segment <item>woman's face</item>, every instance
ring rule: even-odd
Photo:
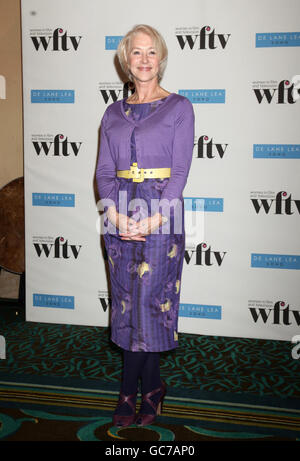
[[[159,66],[159,60],[158,53],[154,45],[151,37],[144,33],[140,32],[133,36],[131,43],[131,48],[128,59],[128,63],[131,73],[136,80],[143,82],[149,81],[158,76]]]

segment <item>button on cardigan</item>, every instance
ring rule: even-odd
[[[171,176],[160,198],[170,200],[177,199],[182,199],[182,194],[186,183],[192,160],[194,141],[194,113],[192,103],[183,96],[171,92],[164,102],[146,117],[139,121],[134,121],[125,114],[123,102],[125,98],[115,102],[108,106],[102,118],[101,127],[100,148],[96,172],[96,176],[100,199],[110,199],[117,203],[117,181],[116,174],[117,170],[125,170],[130,169],[131,146],[130,139],[135,128],[136,155],[139,168],[171,168]]]

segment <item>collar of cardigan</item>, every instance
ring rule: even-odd
[[[126,115],[124,107],[124,102],[126,101],[127,97],[126,97],[121,100],[120,101],[120,106],[121,112],[124,118],[129,122],[135,125],[139,124],[143,122],[151,117],[159,111],[159,106],[156,111],[151,112],[148,116],[138,121],[133,120]],[[152,102],[158,102],[164,100],[165,100],[165,102],[164,106],[169,102],[176,93],[172,93],[166,97],[161,99],[162,100],[154,101]]]

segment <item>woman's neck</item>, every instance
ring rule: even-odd
[[[127,101],[131,103],[141,103],[152,102],[162,98],[168,96],[169,93],[158,85],[158,83],[150,85],[149,84],[145,85],[141,84],[141,82],[135,81],[135,92]]]

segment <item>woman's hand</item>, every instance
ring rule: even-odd
[[[162,222],[162,217],[160,213],[157,213],[151,217],[145,218],[138,222],[134,221],[135,225],[131,225],[129,222],[129,226],[130,232],[123,232],[119,234],[123,240],[133,240],[144,241],[147,239],[144,237],[154,232],[157,228],[161,226]]]
[[[139,224],[139,228],[142,234],[144,235],[148,235],[152,233],[161,226],[162,222],[162,216],[159,214],[161,213],[157,213],[151,217],[149,217],[145,218],[138,223]]]
[[[118,227],[120,231],[119,234],[122,240],[127,240],[146,241],[145,237],[141,234],[141,232],[139,228],[139,223],[138,223],[133,219],[126,216],[127,215],[118,214],[118,223],[119,223]]]
[[[119,228],[119,234],[123,240],[134,240],[145,241],[145,238],[140,235],[140,231],[138,227],[138,223],[133,219],[121,213],[117,212],[115,207],[109,207],[107,211],[107,217],[114,227]]]
[[[125,215],[117,212],[116,208],[114,207],[109,207],[107,211],[107,217],[110,222],[113,226],[118,228],[121,232],[126,232],[130,229],[128,228],[130,222],[130,226],[134,227],[134,221],[130,218],[129,218]]]

